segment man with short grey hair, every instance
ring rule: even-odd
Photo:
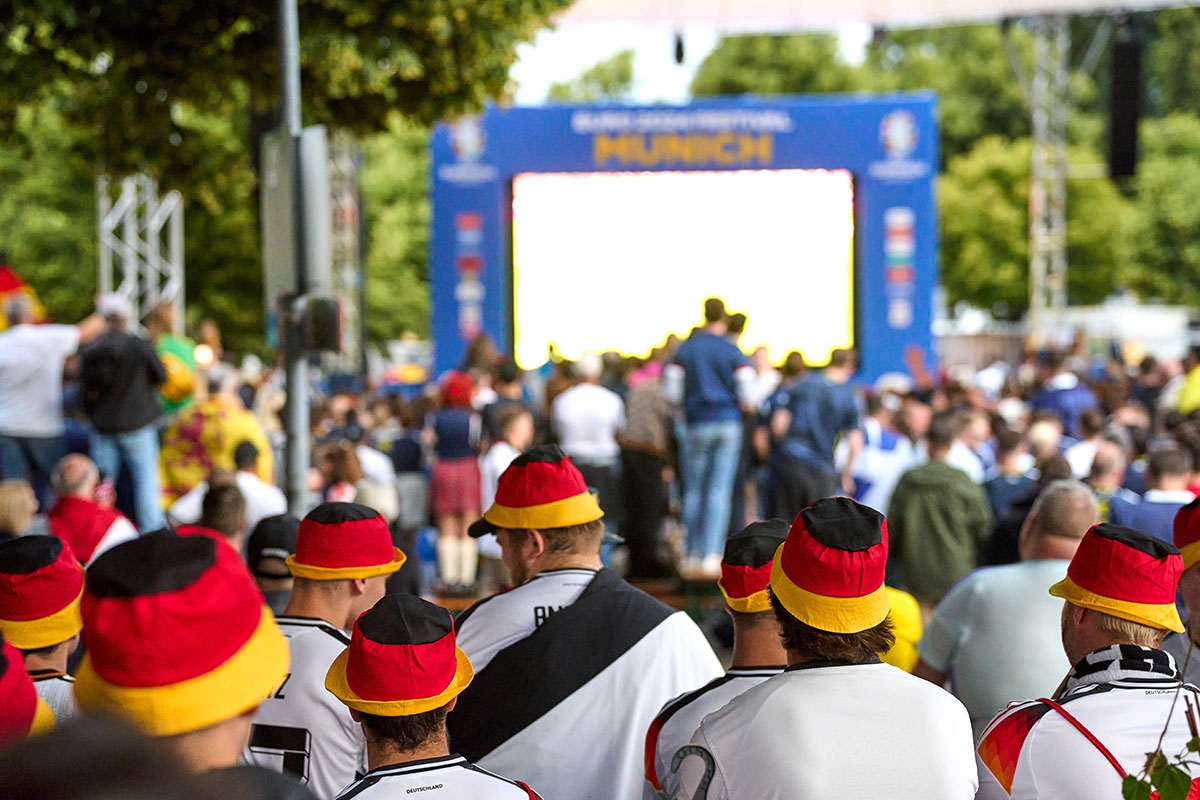
[[[100,471],[87,455],[71,454],[62,459],[55,467],[51,475],[51,486],[57,499],[47,514],[50,532],[67,543],[76,559],[86,566],[107,549],[137,536],[137,531],[126,517],[110,505],[98,502],[96,497]]]
[[[66,454],[62,414],[62,379],[64,362],[83,344],[98,336],[103,329],[103,319],[95,314],[76,325],[35,325],[35,306],[29,294],[17,293],[5,301],[4,312],[9,327],[0,334],[0,476],[4,479],[23,479],[40,488],[39,496],[43,509],[49,505],[51,497],[46,483],[55,464]]]
[[[1068,564],[1083,536],[1099,517],[1097,501],[1090,488],[1076,479],[1054,482],[1039,495],[1019,534],[1019,563],[975,570],[956,584],[939,603],[917,647],[921,658],[913,674],[940,685],[951,675],[950,688],[969,711],[976,738],[990,720],[1012,700],[1050,694],[1070,667],[1060,645],[1062,603],[1047,593],[1048,588],[1065,577]]]

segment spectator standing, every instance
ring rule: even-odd
[[[96,501],[100,475],[95,464],[85,455],[71,454],[58,463],[51,476],[51,485],[58,499],[47,514],[50,533],[66,542],[72,553],[86,566],[107,549],[137,536],[137,530],[127,518],[114,508]]]
[[[881,395],[868,396],[866,404],[867,415],[862,419],[860,427],[862,447],[850,470],[855,485],[854,496],[856,500],[884,514],[897,482],[903,473],[914,463],[916,456],[911,442],[893,426],[893,415],[900,407],[900,400],[891,394]],[[837,447],[838,462],[844,465],[849,456],[850,443],[844,438]]]
[[[724,301],[709,297],[704,304],[704,327],[695,330],[677,351],[673,361],[664,368],[664,392],[670,401],[683,404],[684,432],[681,443],[681,465],[683,488],[683,521],[686,531],[685,570],[700,570],[715,577],[719,574],[724,541],[729,527],[732,493],[740,459],[743,430],[742,410],[748,411],[755,377],[754,369],[741,351],[726,338],[727,325]]]
[[[1080,382],[1078,377],[1068,368],[1064,355],[1052,350],[1039,355],[1039,371],[1043,378],[1042,388],[1030,398],[1029,407],[1032,412],[1043,411],[1051,412],[1060,420],[1067,435],[1078,439],[1081,434],[1079,420],[1084,411],[1098,407],[1099,403],[1095,394]]]
[[[906,472],[901,478],[892,496],[888,514],[891,542],[892,565],[902,587],[915,596],[924,609],[932,609],[953,583],[972,570],[979,563],[980,549],[993,525],[991,511],[984,491],[964,473],[945,462],[958,435],[962,417],[955,411],[944,411],[934,416],[928,435],[929,463]]]
[[[971,800],[978,785],[967,712],[953,696],[878,660],[893,642],[884,572],[888,548],[884,516],[845,497],[821,499],[800,513],[774,558],[770,582],[770,603],[780,627],[788,665],[783,673],[758,683],[703,720],[684,755],[677,799],[893,797]],[[847,742],[873,742],[868,757]]]
[[[34,302],[26,294],[15,294],[5,302],[4,311],[9,327],[0,334],[0,479],[29,480],[34,485],[45,485],[55,465],[67,454],[62,413],[64,360],[104,331],[104,319],[98,315],[90,316],[77,325],[34,325]],[[40,498],[42,507],[48,508],[52,499],[47,487]]]
[[[159,415],[158,388],[166,379],[166,373],[150,342],[126,331],[133,314],[129,301],[118,295],[106,295],[97,306],[104,316],[107,330],[83,350],[80,369],[81,394],[84,409],[92,426],[90,441],[91,456],[100,470],[116,479],[123,465],[130,470],[138,527],[144,531],[158,530],[165,524],[160,495],[158,420]]]
[[[252,442],[244,441],[236,446],[233,459],[236,470],[233,479],[245,502],[246,530],[250,531],[264,518],[285,513],[287,509],[286,497],[279,488],[263,480],[258,474],[260,454],[258,449]],[[196,524],[201,516],[203,500],[209,489],[209,482],[205,479],[171,505],[168,511],[168,516],[178,524]]]
[[[915,674],[940,686],[950,677],[950,690],[968,709],[976,739],[991,719],[1015,699],[1051,693],[1070,666],[1061,650],[1061,603],[1047,593],[1051,586],[1065,577],[1069,561],[1086,531],[1097,522],[1097,504],[1088,487],[1075,480],[1056,482],[1038,497],[1022,529],[1020,563],[975,570],[956,584],[938,604],[918,646],[920,658]]]
[[[1138,496],[1123,486],[1127,465],[1124,447],[1116,441],[1104,440],[1098,443],[1087,482],[1095,493],[1099,506],[1101,522],[1111,522],[1111,508],[1114,498],[1118,498],[1118,504],[1129,506],[1136,504],[1139,500]]]
[[[673,574],[673,568],[660,557],[658,551],[659,537],[667,507],[667,472],[670,462],[670,441],[669,428],[673,407],[662,392],[662,351],[656,350],[644,368],[629,375],[627,380],[629,388],[625,398],[626,424],[618,438],[621,449],[621,472],[625,515],[622,532],[629,549],[629,578],[661,578]]]
[[[1123,778],[1142,771],[1148,753],[1160,746],[1168,754],[1183,752],[1192,736],[1185,716],[1186,700],[1193,705],[1200,700],[1195,686],[1182,685],[1176,664],[1161,647],[1166,632],[1185,630],[1175,606],[1176,589],[1183,567],[1179,551],[1170,544],[1133,529],[1103,524],[1092,527],[1081,541],[1064,577],[1049,593],[1064,600],[1061,616],[1061,645],[1073,667],[1055,694],[1011,705],[988,725],[977,746],[981,800],[1016,798],[1121,798]],[[1185,771],[1195,771],[1194,760],[1184,766]]]
[[[1132,504],[1122,499],[1114,498],[1111,502],[1111,519],[1114,524],[1133,528],[1147,533],[1165,542],[1172,541],[1174,520],[1179,509],[1191,502],[1195,496],[1188,488],[1191,468],[1190,459],[1185,451],[1173,445],[1164,445],[1150,453],[1146,473],[1147,490],[1139,502]]]
[[[719,676],[720,666],[702,633],[685,613],[670,608],[621,580],[601,564],[602,511],[568,457],[557,446],[542,446],[522,454],[501,476],[495,502],[472,528],[472,536],[495,531],[515,588],[477,603],[457,619],[458,643],[476,669],[475,679],[448,717],[451,741],[456,751],[486,769],[523,778],[550,797],[632,800],[642,797],[643,769],[639,757],[650,721],[667,700]]]
[[[1009,517],[1015,502],[1036,491],[1036,482],[1021,469],[1021,461],[1026,449],[1021,433],[1006,427],[1000,429],[996,434],[997,466],[998,475],[983,483],[995,521],[999,521]]]
[[[189,409],[179,413],[167,427],[163,435],[162,464],[164,502],[169,507],[197,486],[215,469],[231,472],[249,470],[237,463],[237,449],[243,443],[249,443],[257,452],[250,470],[259,480],[252,490],[262,496],[261,485],[274,486],[274,457],[270,442],[256,417],[246,409],[237,393],[240,378],[234,368],[218,363],[208,373],[208,396]],[[191,516],[196,506],[194,498],[179,510],[186,516]],[[239,486],[250,481],[239,478]]]
[[[188,337],[175,334],[175,315],[172,302],[161,302],[152,309],[147,324],[147,332],[163,365],[167,377],[162,386],[160,402],[163,413],[169,417],[189,408],[194,401],[197,384],[197,365],[195,357],[195,342]]]
[[[1079,441],[1067,448],[1064,454],[1071,466],[1073,475],[1081,481],[1089,476],[1098,447],[1103,438],[1105,421],[1103,413],[1096,407],[1082,412],[1078,418]]]
[[[426,438],[432,445],[434,460],[430,490],[431,509],[438,529],[437,557],[439,577],[444,590],[453,595],[468,595],[475,582],[478,564],[478,549],[476,541],[467,535],[468,526],[480,513],[481,481],[478,461],[481,423],[479,416],[471,408],[473,385],[471,378],[463,372],[452,372],[444,379],[441,391],[442,407],[431,414],[426,423]]]
[[[618,395],[600,384],[604,364],[597,354],[586,353],[574,364],[573,371],[579,382],[556,397],[551,406],[551,424],[559,445],[583,475],[588,486],[597,491],[600,505],[604,512],[605,526],[611,532],[617,532],[622,515],[620,472],[620,447],[616,439],[626,425],[625,404]]]
[[[294,581],[286,563],[287,558],[295,555],[300,520],[288,513],[263,518],[253,528],[247,541],[247,564],[268,605],[277,616],[282,615],[290,597]]]
[[[814,501],[842,491],[852,494],[855,489],[852,472],[862,444],[857,403],[848,382],[857,369],[856,354],[851,350],[838,349],[832,352],[828,368],[804,377],[789,390],[784,406],[774,412],[770,427],[779,444],[778,482],[775,514],[789,520]],[[834,468],[834,453],[839,437],[845,435],[849,444],[845,467],[840,476]]]

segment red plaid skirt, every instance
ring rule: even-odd
[[[481,501],[480,474],[477,458],[473,456],[466,458],[436,461],[433,467],[430,490],[430,510],[435,515],[454,515],[472,512],[479,514]]]

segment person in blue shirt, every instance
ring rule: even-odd
[[[682,402],[684,417],[683,436],[680,445],[680,462],[684,492],[682,513],[686,534],[684,571],[718,575],[731,513],[731,498],[740,458],[743,433],[742,412],[748,411],[755,372],[748,359],[727,337],[727,320],[724,302],[718,298],[708,298],[704,304],[705,325],[694,332],[679,348],[672,362],[664,368],[664,395],[674,402]]]
[[[1077,376],[1066,368],[1063,354],[1049,350],[1039,355],[1039,362],[1044,378],[1041,389],[1030,398],[1029,405],[1031,411],[1045,410],[1053,412],[1061,421],[1068,436],[1079,438],[1081,434],[1079,419],[1084,411],[1099,407],[1099,402],[1092,390],[1081,384]]]
[[[789,390],[786,404],[772,415],[771,429],[779,444],[778,481],[775,512],[782,518],[789,520],[814,501],[842,491],[852,495],[855,488],[852,469],[862,445],[862,433],[858,430],[859,414],[856,399],[848,382],[858,367],[854,350],[838,349],[833,351],[829,365],[822,371],[809,374]],[[849,450],[845,469],[839,477],[834,466],[835,447],[841,435],[847,436]]]
[[[1174,518],[1179,509],[1194,499],[1194,494],[1187,489],[1191,468],[1190,459],[1186,451],[1174,445],[1163,445],[1150,454],[1146,472],[1147,489],[1140,502],[1133,503],[1115,496],[1110,501],[1111,523],[1140,530],[1168,543],[1172,543]]]

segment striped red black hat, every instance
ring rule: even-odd
[[[354,624],[349,647],[335,659],[326,676],[325,687],[349,707],[362,712],[382,716],[410,716],[443,707],[468,686],[473,677],[473,669],[466,655],[457,647],[452,616],[444,609],[411,595],[387,594],[372,608],[361,615]]]
[[[1180,550],[1185,571],[1195,564],[1200,560],[1200,498],[1196,498],[1178,511],[1174,519],[1173,530],[1174,546]]]
[[[540,530],[580,525],[601,519],[604,515],[595,497],[590,492],[582,475],[569,458],[557,445],[544,445],[529,450],[516,458],[499,477],[494,504],[468,529],[471,537],[479,537],[502,528],[514,530]]]
[[[80,605],[84,587],[84,571],[68,547],[57,537],[36,535],[22,537],[0,544],[0,633],[20,650],[31,650],[57,645],[74,637],[82,628]]]
[[[153,735],[168,736],[201,729],[252,710],[283,681],[288,669],[288,646],[236,550],[203,536],[181,537],[165,532],[150,534],[111,548],[92,563],[82,605],[87,653],[76,675],[75,696],[81,708],[105,711],[129,718]]]
[[[1183,570],[1183,558],[1177,548],[1146,533],[1130,528],[1109,524],[1094,525],[1084,536],[1069,565],[1066,578],[1050,587],[1050,594],[1065,599],[1073,604],[1151,627],[1183,633],[1184,629],[1175,604],[1177,585]]]
[[[315,580],[336,580],[359,579],[394,573],[405,563],[406,555],[394,546],[386,520],[375,510],[365,505],[343,502],[328,502],[315,507],[301,522],[297,536],[295,554],[284,560],[294,577]]]
[[[770,580],[774,555],[788,534],[788,524],[779,518],[763,521],[756,521],[728,538],[725,545],[718,586],[729,608],[739,613],[761,613],[771,610],[767,591]]]
[[[849,498],[838,497],[818,500],[800,513],[774,557],[770,586],[778,601],[796,619],[819,630],[845,634],[861,632],[880,624],[888,617],[890,601],[884,585],[888,546],[886,521],[882,514]]]

